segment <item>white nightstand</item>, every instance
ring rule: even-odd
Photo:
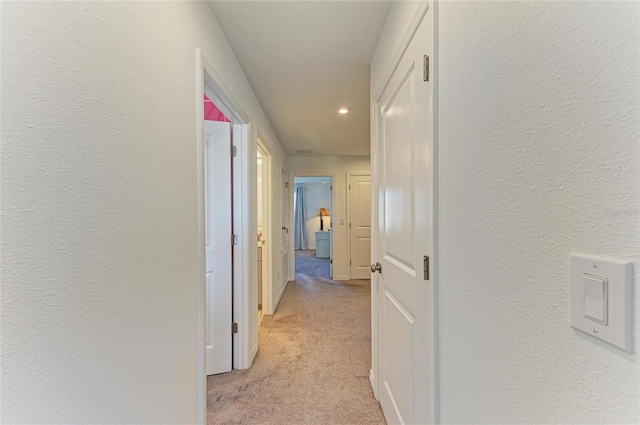
[[[330,258],[330,232],[326,231],[315,231],[316,245],[316,258]]]

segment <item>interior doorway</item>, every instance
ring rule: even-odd
[[[251,191],[249,177],[255,168],[256,134],[252,127],[250,118],[199,48],[195,48],[197,69],[195,105],[198,204],[197,213],[198,240],[197,255],[198,296],[197,300],[198,354],[197,358],[199,423],[204,423],[206,419],[206,410],[207,376],[208,345],[214,346],[224,360],[224,370],[248,368],[252,362],[251,347],[257,348],[257,320],[251,320],[257,316],[257,309],[250,309],[249,297],[253,274],[249,265],[255,261],[255,232],[251,228],[253,223],[248,212]],[[209,120],[205,120],[205,109],[214,107],[227,119],[221,121],[229,131],[230,142],[210,143],[208,148],[205,138],[215,138]],[[214,247],[219,247],[224,257],[223,272],[207,266],[207,255],[215,262],[219,261],[217,255],[207,251],[208,242]],[[219,272],[224,274],[223,278],[217,280],[213,279]],[[222,178],[211,178],[219,172]],[[204,168],[208,162],[210,167],[209,172]],[[219,199],[217,190],[224,196]]]
[[[333,211],[333,178],[329,176],[295,176],[294,181],[294,191],[293,195],[294,203],[294,233],[295,267],[296,274],[301,274],[328,279],[332,278],[332,262],[333,240],[331,211]]]
[[[257,180],[257,270],[257,294],[258,322],[260,322],[264,314],[272,314],[269,310],[270,300],[269,295],[271,292],[271,237],[270,233],[271,229],[271,205],[270,201],[271,197],[271,180],[270,176],[271,164],[271,155],[259,136],[257,144],[257,170],[256,174]]]

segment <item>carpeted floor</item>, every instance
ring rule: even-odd
[[[374,398],[369,380],[370,358],[370,282],[365,280],[358,281],[336,282],[328,278],[328,261],[315,259],[314,255],[302,252],[296,264],[296,280],[289,283],[275,315],[263,317],[259,331],[259,351],[251,369],[208,377],[208,424],[385,424],[384,418],[378,402]],[[324,277],[318,277],[315,272],[322,272]]]
[[[316,250],[297,250],[295,253],[296,262],[295,264],[296,276],[299,274],[309,276],[314,276],[327,279],[330,277],[330,262],[329,258],[316,258],[315,256]]]

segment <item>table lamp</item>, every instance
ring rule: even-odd
[[[322,231],[324,230],[323,219],[324,216],[329,216],[329,211],[325,208],[320,208],[317,214],[320,218],[320,231]]]

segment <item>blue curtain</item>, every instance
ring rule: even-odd
[[[306,224],[307,220],[305,208],[304,191],[302,187],[297,187],[296,190],[295,221],[295,250],[304,250],[308,249],[307,235],[306,230]]]

